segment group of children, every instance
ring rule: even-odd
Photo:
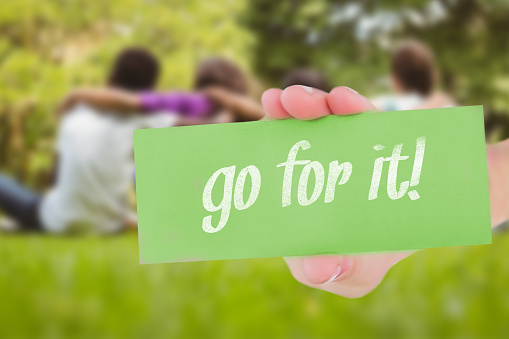
[[[56,181],[44,195],[30,190],[5,175],[0,174],[0,209],[9,219],[3,218],[2,229],[41,231],[63,233],[78,231],[110,233],[136,227],[136,215],[131,211],[128,196],[134,181],[134,168],[132,130],[140,128],[150,128],[259,120],[266,115],[259,101],[249,98],[247,78],[239,67],[227,59],[216,57],[206,59],[199,64],[196,70],[192,92],[159,92],[154,90],[161,68],[159,61],[151,52],[142,48],[126,48],[116,57],[103,88],[75,90],[64,99],[58,110],[60,124],[56,144]],[[415,42],[407,42],[399,47],[392,56],[391,67],[391,78],[394,94],[373,99],[374,107],[382,111],[445,107],[454,106],[454,101],[450,97],[436,89],[438,75],[433,55],[425,45]],[[308,86],[323,94],[332,90],[326,77],[310,69],[297,69],[287,75],[281,84],[284,88],[296,85]]]
[[[2,229],[63,233],[78,232],[112,233],[137,227],[136,216],[130,209],[129,192],[134,182],[133,129],[259,120],[264,117],[313,119],[328,114],[346,115],[376,109],[383,111],[446,107],[454,106],[454,101],[435,87],[438,77],[432,53],[422,44],[411,42],[403,45],[393,53],[391,67],[392,95],[376,98],[372,102],[346,86],[331,89],[325,77],[318,73],[305,69],[295,70],[284,78],[282,89],[270,89],[262,95],[262,105],[248,96],[247,80],[240,68],[224,58],[208,58],[197,67],[193,92],[155,92],[154,88],[160,71],[159,61],[148,50],[132,47],[121,52],[114,62],[104,88],[73,91],[64,99],[59,109],[60,123],[56,144],[56,181],[44,195],[34,192],[8,177],[0,173],[0,211],[10,219],[2,218]],[[358,297],[367,294],[379,284],[388,270],[411,253],[388,253],[356,256],[315,256],[303,258],[285,258],[295,279],[307,285],[347,297]],[[488,147],[488,164],[492,221],[493,228],[509,219],[509,140]]]
[[[133,129],[258,120],[264,116],[261,106],[247,96],[247,81],[240,68],[228,60],[220,58],[208,58],[198,66],[193,92],[158,92],[154,90],[160,70],[159,60],[147,50],[139,48],[127,48],[119,54],[113,64],[104,88],[74,91],[65,98],[59,109],[60,122],[56,145],[56,181],[45,194],[33,192],[5,175],[0,175],[0,210],[11,218],[3,220],[3,229],[41,231],[57,233],[82,232],[111,233],[136,227],[136,217],[129,207],[129,192],[134,180],[133,140],[132,135]]]

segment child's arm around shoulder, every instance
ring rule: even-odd
[[[208,114],[212,107],[212,102],[206,95],[199,93],[173,92],[144,92],[136,93],[118,89],[108,88],[102,88],[98,89],[79,89],[72,92],[64,99],[58,111],[59,115],[63,114],[75,105],[81,102],[94,107],[102,111],[114,112],[120,114],[144,113],[148,114],[157,113],[177,114],[186,117],[197,118],[202,117]]]
[[[141,98],[137,94],[126,91],[108,88],[99,88],[95,89],[77,89],[68,94],[59,107],[57,112],[60,117],[77,104],[81,102],[105,111],[112,111],[122,113],[132,113],[140,110],[141,104]]]
[[[206,89],[202,92],[219,105],[235,114],[237,120],[242,121],[256,121],[265,117],[265,112],[259,102],[253,100],[247,96],[238,94],[219,87],[211,87]]]

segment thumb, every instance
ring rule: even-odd
[[[303,284],[349,298],[357,298],[365,295],[372,291],[380,283],[387,272],[391,267],[412,253],[399,253],[376,254],[349,256],[316,256],[297,258],[285,258],[286,261],[294,277]]]

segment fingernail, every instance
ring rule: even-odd
[[[307,93],[311,94],[313,93],[313,89],[310,87],[302,85],[297,85],[304,89]]]
[[[343,267],[340,265],[338,265],[336,269],[329,279],[323,284],[327,284],[336,280],[340,278],[344,273]]]
[[[362,111],[377,111],[376,107],[364,96],[353,89],[349,87],[345,86],[342,86],[352,93],[359,97],[363,100],[365,104],[365,109]],[[361,112],[360,110],[359,113]]]
[[[345,88],[356,94],[360,94],[358,92],[351,88],[347,86],[344,86]]]

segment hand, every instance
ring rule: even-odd
[[[300,258],[289,258],[285,259],[294,277],[303,284],[349,298],[361,297],[372,291],[382,280],[389,269],[401,260],[410,255],[412,252],[400,253],[374,254],[348,256],[316,256]],[[331,114],[346,115],[376,110],[367,99],[356,92],[346,87],[336,87],[329,94],[319,90],[301,86],[292,86],[284,90],[272,89],[265,92],[262,97],[262,103],[268,115],[276,119],[292,118],[303,119],[312,119]],[[509,154],[509,140],[501,142],[487,147],[492,224],[493,228],[509,219]]]
[[[201,91],[206,95],[220,107],[230,111],[235,115],[235,120],[240,121],[255,121],[263,118],[265,115],[262,108],[257,101],[253,100],[246,95],[242,95],[217,86],[210,86]]]
[[[412,253],[401,253],[375,254],[348,256],[319,256],[288,258],[285,259],[295,279],[306,285],[349,298],[361,297],[372,291],[382,280],[389,269],[398,262]],[[375,110],[374,106],[367,99],[348,87],[336,87],[329,94],[317,89],[301,86],[291,86],[284,90],[278,89],[269,89],[262,96],[262,104],[268,116],[277,119],[291,118],[304,119],[313,119],[332,114],[341,115],[346,115]]]

